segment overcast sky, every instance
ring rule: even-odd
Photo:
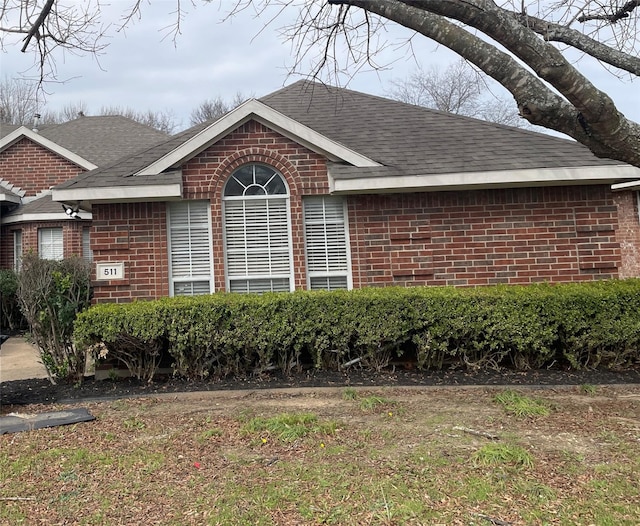
[[[66,82],[49,84],[45,110],[56,111],[70,103],[85,102],[89,114],[97,114],[102,106],[125,106],[141,111],[151,110],[172,111],[180,128],[188,127],[191,111],[205,100],[220,96],[231,102],[236,92],[257,97],[265,95],[301,78],[288,76],[288,71],[293,62],[295,52],[277,31],[297,14],[294,8],[264,28],[270,17],[269,13],[257,18],[248,10],[221,24],[225,11],[236,1],[222,0],[222,8],[217,4],[194,6],[183,0],[188,12],[176,43],[162,29],[172,23],[176,0],[153,0],[151,5],[143,5],[142,19],[129,27],[126,31],[114,34],[108,47],[98,61],[90,56],[58,56],[57,61],[57,79]],[[391,65],[386,71],[361,71],[352,76],[348,88],[383,96],[391,87],[392,80],[404,79],[415,69],[417,61],[425,68],[435,65],[444,68],[458,57],[420,35],[412,40],[415,56],[397,45],[406,40],[406,29],[389,27],[387,34],[392,45],[378,57],[378,63]],[[640,122],[639,82],[620,81],[596,64],[585,59],[577,65],[598,87],[607,91],[627,117]],[[17,45],[6,49],[0,57],[3,77],[18,77],[31,66],[34,57],[21,54]],[[117,14],[124,12],[133,0],[115,0],[105,8],[105,19],[117,22]]]

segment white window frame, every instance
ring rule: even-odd
[[[187,201],[171,202],[167,203],[167,240],[169,264],[169,293],[171,297],[176,295],[176,285],[208,281],[209,285],[207,293],[214,293],[214,279],[212,237],[211,208],[209,200],[191,200]],[[172,252],[172,214],[171,209],[180,206],[187,206],[188,224],[185,228],[188,230],[189,246],[193,242],[192,229],[198,228],[199,229],[206,227],[208,266],[208,273],[193,273],[193,268],[190,268],[188,273],[178,276],[174,276],[174,269],[175,261]],[[206,207],[206,225],[203,223],[191,223],[192,213],[192,207]],[[192,262],[188,262],[188,266],[192,267]],[[180,295],[193,295],[191,294],[177,294]],[[173,228],[178,228],[175,224]],[[204,210],[200,209],[200,213]],[[191,258],[191,250],[189,254]]]
[[[226,290],[230,292],[237,288],[233,286],[233,282],[241,283],[245,282],[246,291],[251,291],[251,282],[255,283],[262,281],[271,283],[270,288],[261,288],[255,292],[266,292],[274,290],[274,281],[288,279],[288,292],[295,291],[295,282],[290,201],[290,191],[285,178],[282,174],[270,166],[258,163],[253,163],[241,167],[230,176],[222,191],[224,247],[225,259],[225,282]],[[288,273],[282,273],[273,272],[255,273],[247,268],[244,274],[230,272],[230,266],[229,257],[230,253],[228,232],[230,203],[243,203],[243,224],[245,241],[244,252],[248,268],[249,262],[247,256],[251,251],[247,244],[247,230],[246,216],[251,204],[260,201],[265,202],[268,210],[269,202],[282,201],[286,217],[286,229],[287,247],[281,246],[282,252],[286,251],[288,259]],[[254,168],[254,183],[248,186],[258,187],[262,185],[255,182],[255,167],[267,168],[280,178],[287,193],[271,194],[266,193],[258,195],[224,195],[227,185],[239,170],[246,170],[249,166]],[[270,260],[271,249],[268,248],[266,259]],[[269,230],[268,224],[265,229]]]
[[[23,249],[22,230],[13,230],[13,267],[16,272],[20,270],[22,261]]]
[[[328,279],[334,278],[346,278],[346,286],[347,290],[353,289],[350,240],[347,203],[345,199],[341,197],[329,196],[314,196],[303,198],[303,216],[305,243],[305,257],[307,273],[307,286],[309,290],[335,290],[342,289],[342,287],[312,287],[312,278]],[[331,262],[329,259],[329,249],[327,241],[327,235],[326,226],[329,224],[339,224],[343,225],[345,259],[346,269],[331,269]],[[323,226],[324,242],[318,249],[326,251],[326,264],[324,269],[312,269],[309,259],[309,246],[310,242],[308,228],[310,225]],[[333,221],[327,224],[326,217],[326,207],[329,202],[340,203],[342,207],[342,220],[340,223]],[[307,214],[308,208],[313,201],[322,203],[322,221],[311,221]]]
[[[52,260],[64,260],[64,233],[62,227],[45,227],[38,229],[38,254],[40,258]]]

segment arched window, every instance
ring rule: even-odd
[[[271,167],[259,164],[250,164],[237,169],[229,178],[223,190],[225,247],[227,290],[235,292],[293,291],[292,253],[288,187],[283,176]]]

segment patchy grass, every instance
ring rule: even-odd
[[[580,384],[579,389],[580,393],[586,395],[590,396],[594,396],[597,392],[598,388],[596,385],[590,384]]]
[[[0,437],[0,524],[118,525],[122,524],[193,525],[406,525],[438,524],[457,525],[510,523],[514,525],[636,525],[640,510],[640,444],[636,438],[640,417],[640,388],[599,388],[598,398],[578,396],[575,389],[544,392],[545,403],[555,409],[544,418],[524,419],[494,404],[495,392],[460,389],[384,389],[348,397],[342,393],[321,391],[290,394],[271,392],[230,395],[207,393],[200,399],[135,399],[89,404],[96,421]],[[480,434],[454,432],[454,427],[473,430],[501,438],[493,441]],[[362,399],[385,401],[364,412],[360,406]],[[61,408],[48,406],[20,408],[25,414]]]
[[[359,401],[359,406],[362,411],[373,411],[384,407],[393,406],[393,401],[387,398],[377,394],[370,394],[366,396],[362,396],[358,391],[352,388],[346,388],[343,392],[342,397],[344,400],[353,401]],[[387,414],[393,415],[392,411]]]
[[[509,465],[519,467],[529,468],[533,467],[533,458],[525,449],[518,445],[499,443],[490,443],[479,449],[472,457],[475,462],[484,466],[491,465],[497,466],[502,465]]]
[[[547,416],[551,413],[549,403],[542,400],[530,398],[512,390],[508,390],[498,394],[494,397],[494,401],[500,405],[509,413],[521,418],[526,417]]]
[[[259,436],[264,444],[267,440],[267,436],[275,437],[278,440],[285,442],[292,442],[300,439],[312,434],[334,434],[336,430],[337,426],[336,422],[320,422],[317,416],[309,413],[301,413],[297,414],[282,414],[272,417],[267,418],[257,417],[251,419],[248,423],[243,426],[242,430],[246,435]]]

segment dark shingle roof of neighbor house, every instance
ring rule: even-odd
[[[574,141],[429,109],[363,93],[307,81],[300,81],[259,99],[261,103],[356,152],[380,163],[381,167],[360,168],[331,162],[331,172],[334,177],[346,179],[359,176],[409,175],[420,175],[529,169],[621,165],[618,161],[598,158],[582,145]],[[83,174],[55,188],[61,189],[156,184],[177,180],[178,172],[130,177],[195,136],[214,122],[210,121],[191,128],[137,154]]]
[[[20,127],[20,125],[8,124],[9,123],[0,122],[0,138],[1,138],[16,130],[16,129]]]
[[[179,146],[213,123],[209,121],[197,125],[137,153],[129,157],[121,159],[111,164],[85,173],[57,186],[58,189],[82,188],[94,186],[93,180],[100,179],[99,187],[112,186],[138,186],[146,183],[151,184],[161,184],[181,181],[181,175],[177,172],[172,172],[150,176],[128,177]]]
[[[41,214],[64,213],[60,203],[52,201],[51,194],[46,194],[34,199],[28,201],[15,210],[6,215],[7,218],[15,215],[32,214]],[[61,219],[64,218],[61,214]]]
[[[38,128],[37,133],[98,166],[109,164],[123,157],[127,157],[137,152],[167,139],[167,134],[123,116],[85,116],[63,123],[55,125],[44,125]],[[0,138],[16,130],[19,126],[2,124]]]

